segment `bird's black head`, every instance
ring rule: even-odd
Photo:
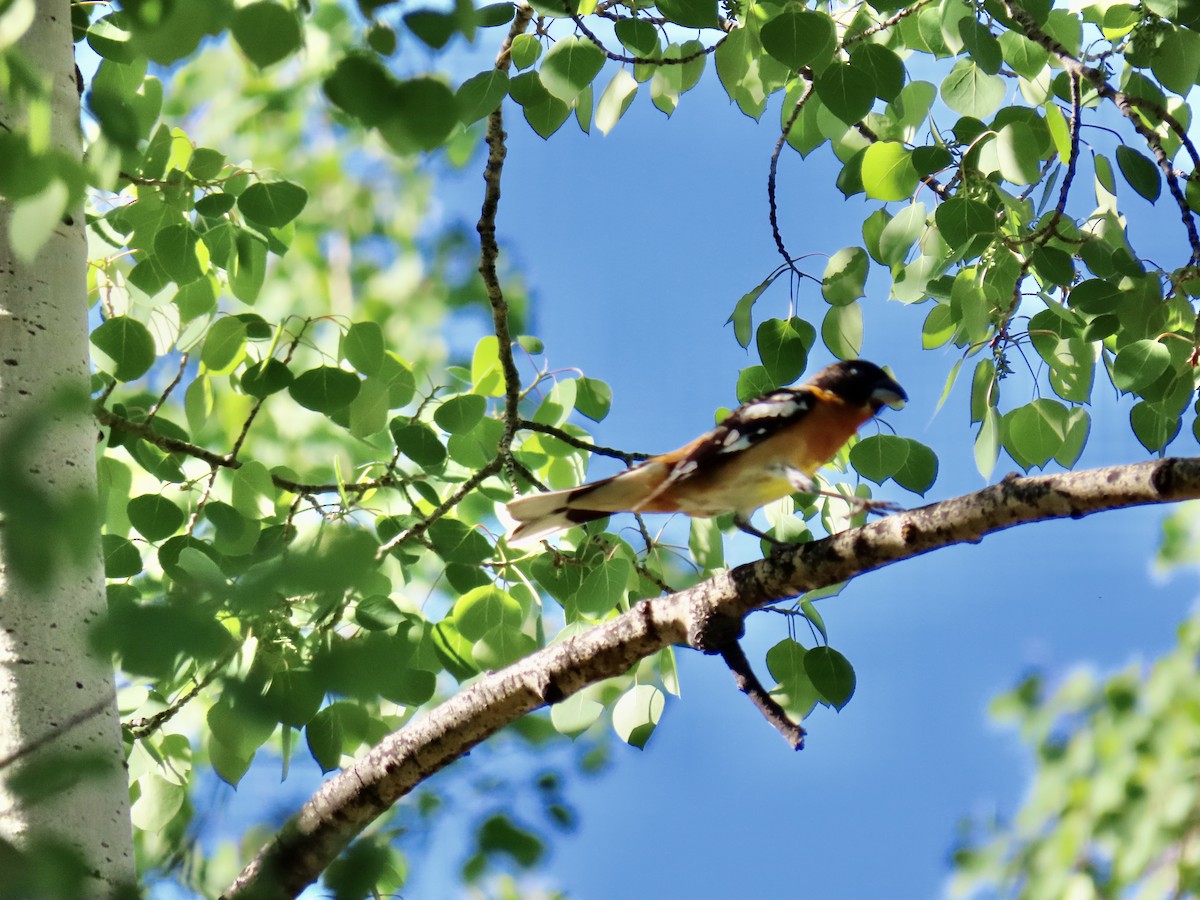
[[[824,368],[808,381],[810,386],[835,393],[849,404],[860,406],[870,405],[876,412],[884,405],[898,407],[908,400],[907,394],[899,384],[878,366],[865,360],[850,360],[835,363]]]

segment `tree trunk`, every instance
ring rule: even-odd
[[[80,853],[86,866],[84,893],[94,897],[135,879],[127,781],[111,663],[88,654],[88,629],[105,611],[105,585],[95,522],[97,428],[84,402],[89,376],[86,283],[87,242],[81,208],[68,210],[32,261],[22,260],[13,249],[14,204],[0,198],[0,476],[0,671],[0,838],[32,851],[46,839],[62,841]],[[76,157],[82,152],[69,5],[65,0],[37,0],[35,21],[16,47],[52,86],[51,147]],[[0,123],[12,132],[23,131],[26,108],[0,92]]]

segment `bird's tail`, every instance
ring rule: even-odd
[[[577,505],[594,485],[587,485],[583,487],[559,491],[527,495],[510,501],[506,507],[508,515],[518,523],[507,534],[508,545],[518,547],[532,544],[561,530],[610,515],[611,511],[585,508]]]

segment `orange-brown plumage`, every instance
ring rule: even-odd
[[[682,513],[701,517],[733,512],[740,527],[748,528],[748,515],[764,504],[804,488],[809,478],[836,454],[857,429],[883,407],[907,400],[904,390],[880,368],[866,361],[847,361],[827,366],[801,387],[779,389],[739,407],[714,429],[674,451],[657,456],[615,476],[571,489],[516,498],[507,505],[508,513],[519,523],[509,534],[509,543],[528,543],[575,525],[617,512]]]

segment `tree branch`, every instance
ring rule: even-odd
[[[762,685],[755,674],[740,644],[735,640],[728,643],[720,649],[720,654],[734,676],[736,687],[746,695],[767,720],[788,742],[794,750],[803,749],[806,731],[800,725],[791,721],[786,712]]]
[[[953,544],[980,541],[985,535],[1026,523],[1061,518],[1077,518],[1100,511],[1200,497],[1200,458],[1158,460],[1132,465],[1036,477],[1010,477],[984,490],[902,513],[816,541],[786,549],[763,560],[744,565],[681,592],[637,603],[631,610],[570,639],[549,646],[504,669],[480,677],[462,691],[376,745],[367,755],[328,781],[256,856],[225,893],[226,898],[288,898],[300,893],[366,827],[421,782],[528,712],[567,698],[589,684],[625,673],[638,661],[672,644],[715,648],[728,641],[709,637],[714,624],[728,631],[728,622],[760,607]]]
[[[509,481],[515,481],[515,472],[511,462],[511,448],[519,418],[520,380],[514,359],[508,318],[509,308],[500,283],[497,265],[499,250],[496,234],[496,221],[501,193],[501,178],[506,150],[502,103],[489,115],[485,139],[488,147],[488,157],[484,172],[485,192],[480,217],[476,227],[480,237],[480,271],[492,313],[494,332],[498,341],[498,353],[505,385],[505,413],[504,430],[499,446],[500,456],[505,462]],[[533,11],[527,2],[519,2],[505,40],[497,56],[494,68],[505,73],[510,68],[512,43],[517,36],[524,33],[533,16]]]

